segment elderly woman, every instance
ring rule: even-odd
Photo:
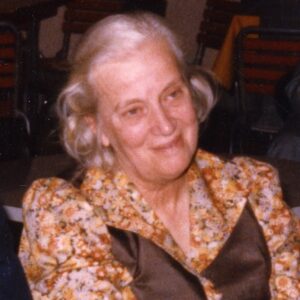
[[[35,181],[24,197],[24,229],[20,256],[28,278],[34,299],[256,299],[299,299],[299,222],[283,202],[276,172],[268,165],[245,157],[225,161],[212,154],[197,149],[199,123],[205,119],[215,102],[215,96],[209,76],[202,71],[189,69],[184,62],[183,54],[174,34],[161,19],[151,14],[143,13],[134,15],[115,15],[101,21],[88,31],[77,50],[70,78],[58,101],[58,110],[62,126],[63,142],[69,154],[80,162],[85,172],[80,188],[57,177]]]

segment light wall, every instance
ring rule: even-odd
[[[46,57],[53,57],[60,48],[62,45],[63,34],[62,33],[62,26],[63,16],[65,8],[63,7],[59,7],[57,15],[53,17],[46,19],[41,22],[39,36],[39,46],[41,54]]]
[[[188,60],[192,62],[196,53],[197,45],[196,41],[196,37],[198,32],[203,10],[205,4],[205,0],[169,0],[166,15],[167,19],[171,25],[181,37],[186,51]]]

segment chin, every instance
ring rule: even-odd
[[[186,171],[190,165],[193,157],[186,157],[184,158],[178,159],[176,158],[165,161],[163,167],[161,171],[162,175],[167,179],[176,179],[183,175]]]

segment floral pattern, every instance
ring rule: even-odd
[[[188,172],[190,192],[190,235],[191,251],[185,255],[150,206],[129,180],[124,173],[118,172],[114,174],[105,172],[97,168],[92,168],[87,171],[85,179],[80,189],[76,189],[70,184],[58,178],[43,179],[35,181],[24,197],[24,230],[21,244],[20,257],[24,267],[35,299],[135,299],[130,289],[131,275],[111,254],[111,241],[105,225],[132,231],[151,240],[161,247],[188,269],[198,274],[209,300],[221,299],[222,295],[214,287],[213,282],[200,275],[217,256],[234,228],[247,202],[249,202],[262,229],[268,246],[272,261],[272,272],[270,280],[271,299],[300,299],[299,261],[300,257],[300,222],[290,211],[283,201],[276,171],[267,164],[243,157],[225,161],[209,153],[200,150]]]

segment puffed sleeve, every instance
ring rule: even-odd
[[[248,175],[251,179],[252,183],[250,197],[250,203],[261,227],[265,236],[271,258],[271,270],[270,287],[273,299],[281,300],[285,299],[294,300],[300,300],[300,221],[291,211],[282,199],[282,193],[277,172],[274,168],[267,164],[255,161],[251,161],[247,168]]]
[[[41,299],[45,300],[56,299],[78,300],[103,299],[135,299],[128,285],[131,279],[127,270],[114,259],[111,253],[110,239],[106,227],[91,205],[87,202],[80,192],[69,183],[63,180],[55,178],[36,180],[25,195],[23,203],[24,228],[22,236],[19,255],[27,277],[34,300]]]

